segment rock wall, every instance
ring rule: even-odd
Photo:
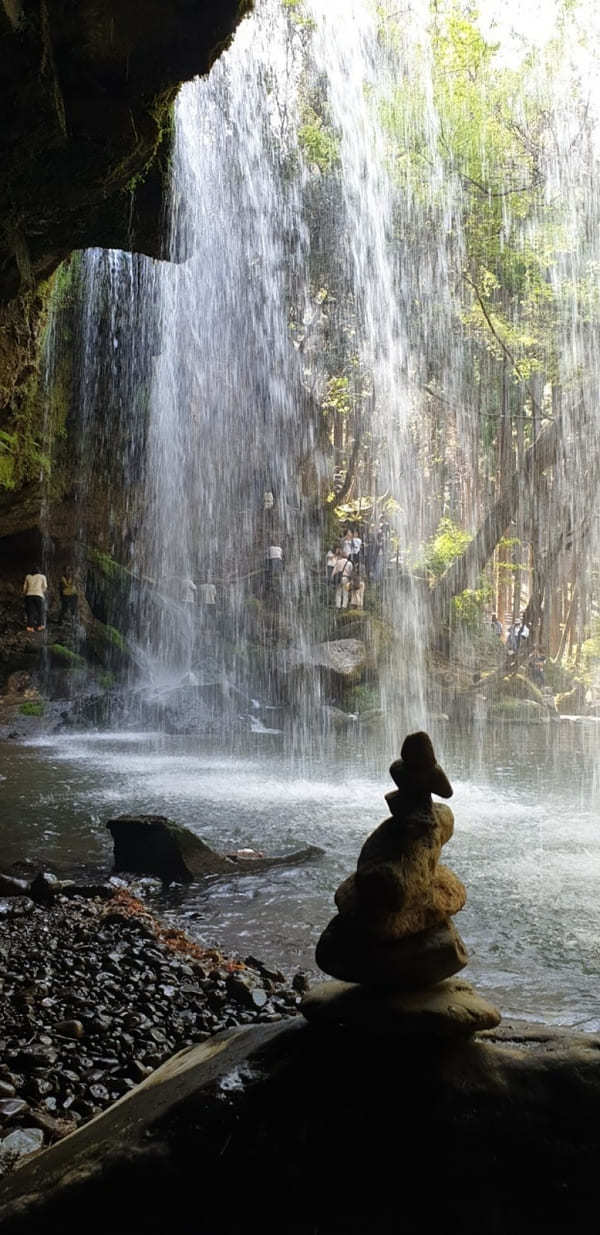
[[[241,17],[253,6],[251,0],[64,0],[60,4],[47,0],[0,0],[0,76],[3,104],[0,121],[0,538],[34,532],[39,519],[39,477],[43,467],[43,414],[38,395],[40,352],[53,272],[70,252],[90,246],[113,247],[164,258],[164,207],[169,161],[173,101],[180,83],[206,71],[228,43]],[[35,534],[25,549],[35,552]],[[68,477],[62,476],[62,492],[68,490]],[[61,486],[57,472],[54,497]]]
[[[248,0],[65,0],[59,4],[44,0],[31,0],[26,4],[4,0],[0,10],[0,72],[3,89],[3,108],[0,123],[0,155],[3,172],[0,188],[0,215],[3,225],[0,247],[0,300],[5,303],[49,275],[63,257],[76,248],[92,246],[119,247],[162,256],[161,212],[164,177],[168,156],[171,103],[180,82],[206,72],[229,41],[241,16],[252,6]]]
[[[64,563],[72,561],[72,545],[78,534],[81,512],[75,499],[77,422],[71,360],[77,349],[77,326],[72,313],[78,261],[64,262],[71,252],[91,246],[112,247],[164,258],[164,209],[169,167],[173,101],[180,83],[207,71],[229,41],[253,0],[60,0],[0,0],[0,76],[3,104],[0,120],[0,599],[2,641],[22,626],[21,586],[24,572],[42,553],[41,505],[45,504],[45,529],[51,528],[54,575],[58,579]],[[55,329],[64,346],[48,392],[40,381],[50,293],[60,305]],[[104,550],[108,513],[99,488],[86,496],[86,526],[92,545]],[[6,672],[19,665],[8,657]]]
[[[600,1090],[600,1038],[520,1023],[489,1031],[466,1043],[444,1043],[433,1037],[376,1036],[335,1026],[314,1029],[297,1018],[282,1025],[230,1030],[175,1056],[115,1106],[16,1171],[6,1182],[0,1207],[3,1235],[78,1235],[82,1230],[123,1235],[163,1234],[175,1224],[180,1235],[234,1235],[255,1229],[286,1235],[416,1235],[437,1230],[473,1235],[540,1234],[566,1235],[588,1228],[595,1200],[595,1173],[600,1143],[597,1113]]]

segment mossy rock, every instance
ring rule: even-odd
[[[500,696],[518,700],[530,700],[544,707],[545,703],[542,692],[526,675],[518,673],[505,676],[497,682],[497,692]]]
[[[44,700],[27,700],[20,706],[19,711],[22,716],[31,716],[40,717],[44,715],[45,711],[45,704]]]
[[[82,670],[88,667],[85,658],[63,645],[55,643],[50,645],[48,649],[52,659],[56,661],[63,667]]]
[[[543,723],[549,721],[549,712],[545,706],[532,699],[522,699],[505,697],[496,700],[492,706],[490,715],[491,719],[501,719],[514,722]]]

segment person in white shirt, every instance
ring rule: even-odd
[[[26,575],[23,588],[26,617],[26,629],[29,631],[45,629],[45,599],[48,588],[46,577],[36,565],[31,573]]]
[[[355,532],[352,539],[351,557],[354,565],[358,565],[360,552],[361,551],[362,541],[361,537]]]
[[[190,577],[185,577],[181,582],[181,599],[183,603],[191,604],[195,604],[197,589],[195,584]]]
[[[200,609],[201,618],[206,624],[212,627],[216,626],[216,616],[217,612],[216,599],[217,592],[216,585],[211,582],[205,582],[198,585],[198,598]]]
[[[267,590],[277,589],[281,589],[281,576],[283,569],[283,555],[281,546],[270,544],[266,552],[266,584]]]
[[[335,584],[335,602],[336,608],[347,608],[349,599],[350,581],[352,574],[352,565],[341,547],[338,552],[333,570],[332,580]]]

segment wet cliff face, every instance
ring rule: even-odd
[[[94,246],[124,249],[164,257],[164,208],[170,148],[172,103],[180,82],[208,71],[216,57],[228,45],[239,21],[252,6],[252,0],[0,0],[0,82],[3,104],[0,114],[0,465],[0,540],[33,533],[39,522],[43,440],[47,433],[38,388],[41,338],[47,315],[50,275],[71,251]],[[68,489],[68,457],[55,472],[54,496],[60,499]],[[59,431],[63,436],[69,410],[66,405],[61,409]]]
[[[0,119],[0,222],[0,302],[8,302],[48,275],[65,255],[76,248],[98,246],[134,249],[156,256],[162,256],[161,225],[163,181],[168,154],[170,104],[179,83],[206,72],[230,39],[241,16],[251,7],[251,0],[0,0],[0,75],[3,103]]]

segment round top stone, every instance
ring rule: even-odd
[[[445,798],[452,796],[453,790],[445,773],[436,760],[434,749],[429,735],[424,730],[406,736],[401,749],[401,758],[390,765],[390,774],[399,789],[406,789],[409,784],[417,789]]]

